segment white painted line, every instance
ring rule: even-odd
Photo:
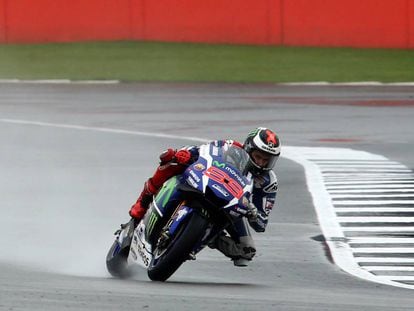
[[[334,82],[321,81],[317,82],[300,82],[280,83],[276,83],[277,85],[296,86],[414,86],[414,82],[396,82],[388,83],[376,81],[372,81],[350,82]]]
[[[367,266],[363,269],[370,271],[414,271],[414,267],[410,266]]]
[[[324,170],[328,170],[326,169],[335,170],[341,170],[339,171],[350,169],[350,168],[355,169],[373,169],[377,168],[384,169],[407,169],[407,167],[403,165],[399,164],[400,165],[394,164],[388,164],[390,165],[382,164],[370,164],[372,165],[366,164],[353,164],[349,163],[351,164],[342,164],[344,165],[338,164],[328,164],[318,165]]]
[[[356,205],[361,205],[362,202],[365,205],[388,205],[395,204],[410,205],[414,205],[414,200],[364,200],[363,202],[359,201],[345,200],[343,201],[335,201],[334,204],[336,206],[350,205],[348,206]]]
[[[359,189],[356,187],[353,189],[336,189],[328,188],[329,193],[333,194],[348,193],[383,193],[394,192],[398,191],[399,193],[410,192],[414,192],[414,188],[412,186],[408,187],[401,187],[401,185],[398,187],[392,187],[382,188],[374,187],[370,189],[364,188]]]
[[[348,82],[336,83],[332,83],[332,85],[350,86],[370,86],[383,85],[383,83],[382,82],[374,81],[363,81],[361,82]]]
[[[5,84],[117,84],[121,82],[118,80],[79,80],[59,79],[46,79],[28,80],[22,79],[24,80],[18,79],[0,79],[0,83]]]
[[[340,178],[346,179],[359,178],[363,178],[367,179],[367,178],[384,180],[382,179],[385,178],[389,178],[387,179],[393,178],[395,179],[403,177],[409,177],[413,178],[413,174],[411,170],[406,170],[405,172],[403,171],[400,173],[387,173],[381,174],[370,172],[363,173],[347,172],[332,172],[324,173],[324,175],[328,180],[331,176],[337,179]]]
[[[414,217],[396,217],[382,216],[384,217],[378,216],[368,217],[348,216],[341,216],[336,219],[341,223],[349,223],[347,224],[356,223],[365,223],[369,224],[378,222],[383,223],[397,223],[395,222],[402,223],[410,223],[414,222]]]
[[[391,263],[402,263],[400,264],[407,263],[413,263],[414,265],[414,258],[405,258],[403,257],[399,258],[391,257],[387,257],[383,256],[385,257],[355,257],[355,260],[360,263],[364,262],[365,263],[382,263],[386,262]]]
[[[414,86],[414,82],[394,82],[390,83],[386,83],[385,85],[394,86]]]
[[[359,212],[370,212],[374,213],[387,212],[393,212],[397,213],[410,212],[414,213],[414,207],[364,207],[353,207],[349,208],[335,208],[335,210],[338,214],[339,212],[343,213],[350,212],[348,213]]]
[[[378,244],[404,244],[413,243],[414,245],[414,238],[402,238],[382,237],[353,237],[348,239],[350,244],[351,243],[357,243]]]
[[[322,167],[324,166],[328,166],[332,165],[337,166],[368,166],[366,167],[379,166],[381,167],[386,166],[400,166],[405,167],[405,166],[398,162],[393,161],[375,160],[350,160],[352,161],[344,160],[334,160],[330,161],[326,160],[314,160],[312,161],[316,163]]]
[[[312,82],[297,82],[279,83],[275,83],[276,85],[289,86],[352,86],[383,86],[414,86],[414,82],[397,82],[387,83],[375,81],[348,82],[337,82],[317,81]],[[58,79],[0,79],[0,83],[17,83],[28,84],[26,83],[35,84],[64,84],[69,83],[92,84],[117,84],[122,82],[119,80],[80,80]],[[140,81],[136,81],[136,83],[140,83]]]
[[[405,247],[407,248],[401,247],[397,248],[389,247],[367,247],[365,248],[355,248],[353,249],[354,253],[367,253],[376,254],[380,253],[401,254],[405,254],[414,253],[414,248],[410,247]]]
[[[184,136],[173,135],[160,133],[153,133],[137,131],[133,131],[120,129],[107,128],[99,127],[95,127],[76,125],[42,122],[33,121],[10,119],[0,119],[1,122],[16,124],[30,125],[48,127],[60,128],[80,130],[102,132],[111,133],[132,135],[141,136],[145,136],[162,138],[177,139],[194,141],[201,142],[206,142],[207,140],[198,137]]]
[[[405,226],[407,227],[401,226],[403,227],[397,226],[376,226],[374,227],[344,227],[341,229],[345,232],[380,232],[387,233],[394,232],[398,233],[403,232],[414,232],[414,227],[412,226]]]
[[[352,194],[354,193],[346,194],[335,194],[332,192],[330,192],[333,199],[348,198],[358,198],[362,199],[367,198],[401,198],[414,197],[414,194],[409,194],[405,193],[399,194]],[[365,202],[365,200],[361,200],[360,202]]]
[[[406,276],[400,275],[378,275],[378,278],[395,282],[412,281],[414,281],[414,275],[404,275]],[[413,288],[413,286],[412,285],[407,288]]]
[[[339,186],[343,186],[347,187],[352,186],[358,187],[365,184],[369,187],[376,186],[374,185],[382,186],[388,184],[408,184],[408,186],[414,185],[414,177],[408,177],[401,180],[397,179],[377,180],[379,179],[373,180],[362,180],[354,179],[356,180],[330,181],[325,181],[325,182],[328,186],[326,187],[330,188],[336,185]]]
[[[74,84],[117,84],[122,83],[118,80],[71,80],[71,83]]]
[[[355,168],[346,167],[340,168],[339,167],[333,168],[325,167],[320,169],[323,173],[327,172],[326,174],[327,176],[335,174],[336,175],[342,175],[346,174],[346,175],[358,173],[358,175],[362,176],[371,175],[375,173],[375,174],[381,176],[381,174],[377,174],[378,173],[394,172],[396,174],[404,173],[407,172],[412,173],[412,170],[405,168],[382,168],[384,169],[374,168],[370,167],[370,168],[355,167]]]
[[[331,83],[324,81],[317,81],[313,82],[297,82],[281,83],[277,83],[278,85],[295,86],[321,86],[330,85]]]

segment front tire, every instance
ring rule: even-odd
[[[196,243],[201,239],[204,234],[208,224],[207,220],[197,213],[195,211],[181,227],[175,236],[171,238],[168,244],[160,249],[158,244],[154,251],[154,256],[147,270],[149,278],[154,281],[166,281],[181,265],[185,261],[189,258],[189,255]]]

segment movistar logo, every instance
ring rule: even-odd
[[[225,168],[226,165],[223,163],[221,163],[216,160],[214,162],[213,160],[213,164],[212,162],[213,166],[215,166],[221,168]]]

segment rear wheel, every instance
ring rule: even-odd
[[[195,244],[201,239],[204,234],[208,224],[208,221],[197,213],[195,211],[184,224],[182,224],[175,236],[170,237],[162,233],[154,252],[153,258],[148,268],[148,275],[151,280],[158,281],[165,281],[180,267],[183,262],[187,260]]]

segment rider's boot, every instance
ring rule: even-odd
[[[168,164],[158,166],[153,176],[146,181],[143,189],[139,197],[136,202],[131,208],[129,212],[130,216],[134,218],[136,225],[144,217],[147,210],[154,196],[158,191],[166,180],[170,178],[175,175],[182,173],[186,167],[182,165],[178,165],[174,163],[166,163]]]
[[[144,217],[146,212],[148,209],[150,203],[151,203],[153,196],[158,190],[158,188],[154,186],[150,178],[145,182],[144,187],[136,202],[131,208],[129,212],[130,216],[135,219],[135,224],[139,224],[137,223]]]

